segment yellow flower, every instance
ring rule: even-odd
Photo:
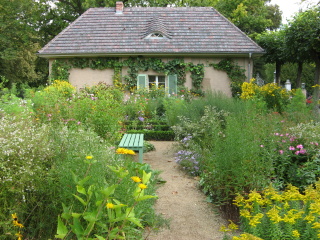
[[[251,217],[250,211],[246,209],[240,209],[240,216],[244,217],[248,219],[252,218]]]
[[[132,150],[127,149],[123,148],[118,148],[116,151],[117,154],[122,154],[135,155],[135,152]]]
[[[147,185],[143,184],[140,184],[138,185],[141,190],[142,188],[142,190],[147,188]]]
[[[138,183],[142,181],[140,177],[134,176],[131,177],[131,178],[134,182]]]
[[[16,240],[22,240],[22,236],[23,237],[21,233],[16,233],[15,235],[19,238]]]
[[[87,161],[88,160],[90,160],[94,157],[90,155],[86,156]]]
[[[19,223],[18,218],[16,213],[15,213],[13,214],[12,215],[13,221],[13,225],[18,227],[23,228],[24,227],[23,224]]]
[[[249,220],[249,225],[255,227],[256,227],[257,224],[262,223],[259,221],[264,215],[262,213],[258,213]]]
[[[110,209],[114,208],[114,204],[110,203],[107,203],[106,206],[109,210]]]
[[[313,222],[315,220],[315,216],[313,216],[313,215],[309,213],[304,219],[305,220],[309,223]]]
[[[300,232],[299,234],[298,230],[293,230],[292,233],[293,237],[299,238],[300,236]]]
[[[225,232],[232,231],[225,226],[223,225],[221,226],[219,231],[224,232]]]
[[[320,229],[320,223],[318,222],[314,222],[312,228],[316,229]]]
[[[279,215],[279,211],[276,207],[275,205],[272,209],[271,209],[266,213],[267,215],[270,219],[272,221],[275,223],[279,223],[281,221],[281,217]]]
[[[228,226],[229,229],[233,230],[237,230],[238,229],[238,225],[233,222],[234,221],[229,220],[230,224]]]

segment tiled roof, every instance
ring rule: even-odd
[[[261,48],[241,31],[213,8],[203,7],[168,7],[164,8],[160,7],[133,7],[124,9],[122,14],[115,14],[115,8],[90,8],[81,16],[52,40],[43,48],[39,51],[39,55],[45,57],[59,56],[90,55],[137,55],[152,54],[156,55],[187,54],[249,54],[262,53],[263,49]],[[153,31],[160,32],[166,37],[162,39],[146,38]]]

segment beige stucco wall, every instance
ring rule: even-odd
[[[69,71],[70,75],[69,76],[69,82],[79,90],[81,88],[86,87],[90,87],[96,85],[100,83],[104,83],[108,85],[112,85],[113,83],[113,76],[114,72],[113,69],[95,70],[88,68],[81,69],[75,68]]]
[[[230,81],[228,77],[226,72],[222,71],[215,70],[213,67],[209,66],[209,63],[218,63],[224,58],[185,58],[184,60],[186,63],[191,62],[195,64],[203,63],[205,67],[205,72],[203,81],[202,85],[204,91],[210,90],[224,93],[228,96],[231,96]],[[75,68],[70,70],[69,82],[73,85],[78,89],[82,88],[86,86],[90,87],[99,83],[102,82],[111,86],[113,82],[113,76],[114,72],[113,69],[98,70],[94,70],[87,68],[83,69],[79,69]],[[241,68],[245,69],[247,77],[247,81],[251,78],[252,72],[252,62],[249,58],[237,58],[233,59]],[[185,85],[188,89],[192,89],[192,81],[190,72],[186,72],[186,81]],[[151,70],[147,71],[142,71],[138,74],[158,75],[162,74]],[[127,75],[128,68],[123,68],[121,74],[123,76]],[[166,62],[173,59],[167,58],[161,59]],[[50,67],[51,68],[52,61],[49,61]]]

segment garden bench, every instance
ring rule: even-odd
[[[119,146],[119,148],[125,148],[127,149],[139,151],[139,162],[142,163],[143,163],[143,151],[144,143],[143,145],[144,139],[144,134],[124,134],[124,135],[121,140]]]

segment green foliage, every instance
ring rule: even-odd
[[[269,29],[276,29],[280,26],[281,20],[281,13],[277,5],[271,5],[267,4],[265,0],[251,0],[247,1],[239,0],[219,0],[214,7],[232,22],[244,32],[250,36],[254,37],[257,33],[261,33]]]
[[[173,131],[165,131],[147,130],[128,130],[127,133],[135,134],[134,133],[144,134],[144,139],[147,140],[167,141],[172,141],[175,139],[175,135]]]
[[[36,31],[37,16],[39,13],[39,5],[37,2],[30,0],[13,0],[11,1],[2,1],[0,4],[0,32],[6,32],[5,36],[3,33],[0,42],[0,75],[5,77],[10,81],[9,86],[13,83],[22,83],[36,82],[40,76],[35,69],[37,56],[34,54],[40,47],[38,41],[38,35]]]
[[[58,225],[56,238],[63,239],[69,239],[68,235],[73,234],[79,239],[90,239],[94,236],[99,239],[126,239],[131,237],[133,227],[138,227],[143,228],[141,220],[135,216],[135,208],[137,204],[141,204],[140,202],[153,198],[157,196],[144,194],[151,177],[151,172],[147,173],[143,170],[139,171],[140,177],[135,176],[131,177],[133,181],[129,189],[134,201],[132,204],[128,203],[124,204],[114,198],[115,192],[122,180],[128,176],[129,172],[120,167],[108,166],[118,178],[118,183],[113,185],[107,184],[100,188],[93,185],[86,186],[86,182],[90,179],[90,168],[98,160],[93,160],[91,156],[87,156],[85,162],[88,166],[86,173],[82,178],[75,174],[74,177],[76,184],[77,193],[72,195],[82,204],[82,210],[73,213],[73,206],[67,207],[63,205],[64,211],[58,219]],[[62,220],[62,217],[66,222],[65,224]]]
[[[37,117],[41,122],[58,124],[63,123],[71,127],[75,127],[82,125],[87,128],[91,128],[102,137],[115,141],[120,137],[120,129],[121,127],[119,123],[123,116],[122,101],[123,93],[119,89],[108,87],[103,84],[98,85],[91,88],[85,88],[81,93],[76,93],[74,88],[68,83],[64,81],[58,81],[56,80],[54,84],[49,86],[42,91],[36,92],[32,100],[34,104],[34,109]]]

